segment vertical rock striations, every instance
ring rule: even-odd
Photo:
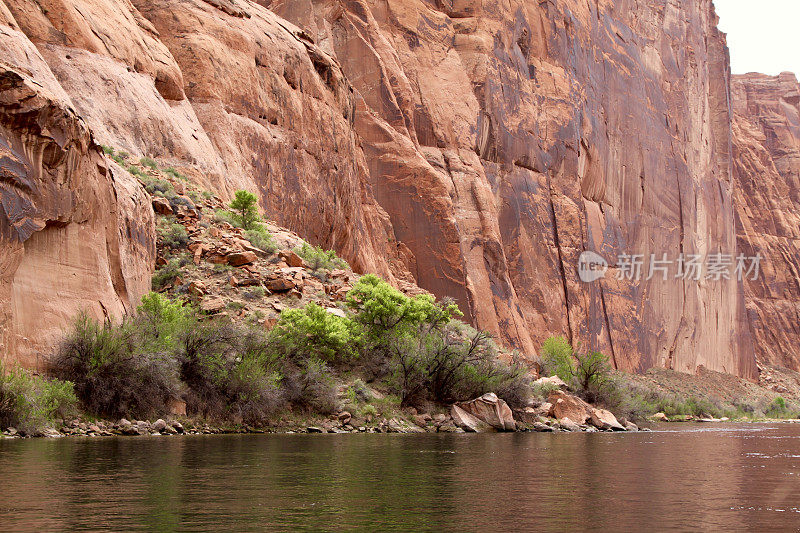
[[[800,370],[800,86],[794,74],[784,73],[778,76],[752,74],[733,76],[732,91],[734,106],[734,184],[738,241],[740,249],[749,256],[759,253],[763,256],[761,273],[756,280],[746,280],[745,287],[748,314],[753,333],[756,355],[760,361]]]
[[[154,254],[154,217],[145,192],[126,172],[110,168],[82,119],[76,115],[68,98],[33,45],[16,27],[12,18],[6,13],[8,26],[0,26],[0,356],[32,367],[40,364],[39,355],[50,349],[68,323],[82,310],[99,319],[118,317],[132,308],[149,288]]]
[[[700,365],[748,377],[757,375],[745,314],[742,287],[736,280],[687,282],[678,279],[618,282],[613,263],[608,280],[589,285],[577,281],[576,266],[580,252],[593,249],[612,261],[621,253],[653,255],[736,253],[736,236],[731,191],[729,72],[727,50],[710,0],[684,3],[555,0],[546,2],[423,1],[347,2],[273,0],[269,8],[302,27],[338,60],[359,94],[355,124],[369,163],[370,183],[391,220],[395,244],[404,249],[410,271],[421,286],[456,297],[469,318],[527,353],[549,334],[560,333],[611,354],[618,368],[641,371],[656,365],[692,372]]]

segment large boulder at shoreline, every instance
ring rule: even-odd
[[[590,413],[590,418],[589,420],[592,425],[602,430],[625,431],[625,428],[609,410],[593,408]]]
[[[512,412],[508,405],[494,393],[487,393],[472,401],[459,403],[458,407],[478,419],[500,431],[514,431],[516,427]]]
[[[455,425],[467,432],[477,433],[488,432],[492,432],[496,431],[496,428],[474,416],[458,406],[454,404],[451,408],[451,416]]]
[[[548,402],[552,405],[550,415],[559,420],[567,418],[580,425],[585,424],[590,417],[593,408],[589,404],[577,397],[560,390],[551,393],[548,398]]]

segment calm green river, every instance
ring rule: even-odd
[[[800,424],[759,425],[667,425],[664,431],[618,434],[554,434],[532,433],[482,435],[458,434],[389,435],[371,434],[317,435],[273,435],[0,440],[0,531],[144,530],[171,531],[343,530],[549,531],[582,530],[664,531],[727,530],[800,531]]]

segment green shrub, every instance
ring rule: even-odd
[[[267,253],[273,253],[277,250],[277,246],[272,236],[263,225],[256,225],[254,228],[246,232],[246,237],[252,245]]]
[[[236,225],[246,230],[250,230],[261,221],[258,211],[257,198],[254,194],[244,190],[237,190],[234,198],[229,207],[233,212],[233,218],[237,223]]]
[[[469,400],[488,392],[494,392],[514,407],[522,406],[527,402],[529,386],[526,371],[521,367],[506,365],[497,359],[497,349],[490,336],[485,332],[477,331],[457,321],[451,321],[440,328],[427,328],[415,334],[403,333],[397,336],[389,335],[394,339],[392,364],[393,368],[391,383],[395,392],[401,395],[401,405],[420,405],[427,401],[443,402],[447,403]]]
[[[75,393],[87,410],[101,416],[120,417],[124,416],[141,418],[164,412],[166,401],[180,393],[176,364],[170,354],[161,350],[153,351],[154,343],[142,323],[130,318],[117,327],[108,323],[100,324],[82,314],[50,360],[51,373],[60,379],[72,381],[75,386]]]
[[[317,359],[309,358],[300,363],[299,368],[294,371],[293,384],[287,383],[291,401],[313,411],[323,413],[330,413],[337,410],[338,404],[335,381],[328,367],[325,362]]]
[[[355,355],[354,346],[357,341],[357,329],[352,320],[329,313],[323,308],[313,302],[300,309],[291,309],[281,313],[280,318],[270,334],[270,342],[280,354],[292,360],[315,359],[338,364],[351,360]]]
[[[260,286],[256,286],[243,293],[244,298],[251,300],[258,300],[262,299],[265,295],[265,289]]]
[[[149,194],[161,193],[164,195],[170,194],[174,195],[174,187],[168,181],[157,179],[153,179],[139,171],[138,175],[145,178],[146,183],[145,188]]]
[[[215,212],[214,220],[219,223],[227,223],[234,227],[238,227],[238,221],[234,218],[234,214],[229,211],[220,209]]]
[[[606,393],[606,389],[613,385],[610,379],[612,368],[606,355],[596,351],[591,351],[583,354],[576,354],[575,357],[576,362],[572,382],[588,401],[593,402],[601,400]]]
[[[573,349],[570,343],[562,336],[549,337],[543,344],[541,351],[541,356],[545,371],[548,375],[557,376],[566,383],[570,383],[573,376],[574,368],[574,364]]]
[[[159,242],[163,245],[173,249],[185,246],[187,245],[189,240],[187,232],[184,226],[178,223],[171,222],[169,219],[161,218],[158,225],[157,230]]]
[[[235,325],[228,320],[216,319],[198,324],[183,331],[178,352],[181,379],[188,386],[187,409],[189,413],[222,420],[232,417],[237,421],[252,424],[263,423],[286,402],[281,385],[280,360],[274,357],[268,349],[265,335],[260,330]]]
[[[160,291],[173,283],[181,274],[180,264],[180,260],[176,258],[172,258],[164,265],[157,268],[154,273],[151,280],[151,288],[155,291]]]
[[[158,165],[157,165],[156,161],[151,158],[145,156],[145,157],[140,158],[140,164],[144,166],[148,167],[154,170],[156,170]]]
[[[117,152],[117,156],[121,158],[123,160],[127,160],[130,155],[128,152],[121,150]]]
[[[103,150],[104,154],[108,155],[113,156],[115,152],[114,148],[104,145],[100,145],[101,149]]]
[[[126,166],[126,168],[130,174],[139,177],[142,181],[147,182],[151,179],[149,175],[133,165]],[[149,189],[148,192],[153,193]]]
[[[187,181],[188,179],[187,177],[175,169],[174,167],[170,166],[163,171],[168,174],[177,179],[184,180],[182,181]]]
[[[304,242],[301,246],[295,248],[294,251],[302,258],[303,258],[312,270],[325,269],[345,269],[350,267],[343,259],[337,257],[335,251],[331,250],[324,250],[319,247],[312,246]]]
[[[54,426],[58,420],[62,420],[74,412],[77,402],[72,383],[67,381],[51,380],[34,375],[18,366],[6,371],[0,362],[0,429],[14,427],[22,433],[34,435],[38,434],[48,427]]]
[[[376,275],[369,274],[360,278],[347,295],[346,305],[355,312],[354,318],[374,341],[379,342],[382,336],[391,331],[413,331],[425,323],[434,328],[448,323],[451,318],[464,316],[451,300],[445,299],[438,303],[431,295],[419,295],[411,298],[403,294]]]
[[[791,404],[782,397],[778,396],[772,401],[764,411],[764,415],[768,418],[785,419],[789,419],[800,418],[800,410],[797,405]]]

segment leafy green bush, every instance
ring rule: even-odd
[[[100,324],[83,314],[76,322],[51,360],[50,367],[52,374],[60,379],[72,381],[75,385],[75,392],[87,410],[97,415],[116,417],[128,416],[143,417],[163,412],[168,399],[181,393],[174,359],[166,352],[149,350],[154,344],[142,324],[134,319],[127,320],[117,327],[108,323]]]
[[[140,178],[143,182],[147,183],[153,179],[149,175],[133,165],[129,165],[125,167],[129,173]],[[160,179],[155,181],[161,181]],[[151,192],[152,195],[152,191],[147,191]]]
[[[444,299],[438,303],[431,295],[419,295],[411,298],[403,294],[376,275],[369,274],[360,278],[347,295],[346,303],[355,313],[354,318],[374,341],[379,343],[382,336],[391,331],[412,331],[424,324],[435,327],[448,323],[451,318],[464,316],[452,300]]]
[[[800,409],[797,405],[789,403],[783,397],[779,396],[772,401],[764,411],[764,415],[768,418],[783,419],[791,419],[800,418]]]
[[[0,429],[14,427],[22,433],[34,435],[38,434],[46,428],[55,425],[58,419],[62,420],[74,411],[77,403],[72,383],[67,381],[51,380],[35,375],[17,366],[7,371],[0,362]]]
[[[188,179],[187,177],[175,169],[174,167],[170,166],[163,171],[168,174],[177,179],[184,180],[182,181],[187,181]]]
[[[607,357],[600,352],[592,351],[584,353],[575,352],[572,346],[563,336],[549,337],[543,344],[541,351],[545,372],[550,375],[557,376],[579,393],[589,402],[602,402],[610,392],[609,388],[613,386],[611,379],[612,368]]]
[[[139,175],[144,177],[146,182],[145,188],[148,193],[152,194],[161,193],[163,196],[171,193],[174,194],[174,187],[168,181],[157,179],[152,179],[145,174],[138,172]]]
[[[263,225],[257,224],[254,228],[247,231],[246,233],[246,237],[252,245],[268,253],[273,253],[277,250],[277,246],[272,236]]]
[[[606,355],[596,351],[589,352],[575,355],[576,362],[572,381],[583,394],[588,401],[593,402],[601,400],[606,393],[606,389],[613,385],[610,379],[612,368]]]
[[[236,226],[240,227],[246,230],[252,230],[261,220],[258,211],[257,198],[254,194],[244,190],[236,190],[234,198],[229,206],[232,211],[233,218],[236,222]]]
[[[573,376],[574,368],[574,364],[573,349],[570,343],[562,336],[549,337],[543,344],[541,351],[541,355],[545,371],[548,375],[557,376],[566,383],[570,382]]]
[[[145,157],[140,158],[140,164],[144,166],[148,167],[154,170],[157,169],[157,165],[156,161],[151,158],[145,156]]]
[[[347,262],[337,256],[334,250],[324,250],[319,247],[312,246],[305,242],[300,246],[293,250],[302,258],[303,258],[312,270],[325,269],[342,269],[349,268]]]
[[[270,334],[270,342],[280,354],[294,361],[305,359],[318,359],[326,362],[338,364],[352,360],[355,355],[354,346],[357,341],[358,333],[354,323],[350,319],[334,315],[312,302],[302,309],[290,309],[281,313],[280,318]]]
[[[271,354],[263,333],[255,329],[235,325],[228,320],[217,319],[196,324],[182,332],[178,354],[181,380],[188,385],[187,412],[217,419],[232,418],[251,425],[265,422],[285,401],[281,385],[280,361]]]
[[[181,274],[181,261],[177,258],[172,258],[164,265],[157,268],[154,273],[151,280],[151,288],[155,291],[160,291],[173,283]]]
[[[172,222],[166,218],[160,218],[157,229],[158,237],[161,244],[170,248],[177,248],[185,246],[188,244],[188,235],[184,226],[180,224]]]
[[[495,392],[514,407],[525,405],[528,395],[527,372],[521,367],[507,365],[497,360],[497,348],[488,333],[475,330],[457,321],[451,321],[442,327],[425,328],[417,334],[402,333],[398,336],[391,335],[396,343],[395,355],[392,361],[393,370],[391,383],[394,389],[401,397],[401,405],[420,405],[429,400],[446,403],[469,400],[488,392]]]
[[[103,150],[104,154],[108,155],[113,156],[115,152],[114,148],[104,145],[100,145],[101,149]]]

